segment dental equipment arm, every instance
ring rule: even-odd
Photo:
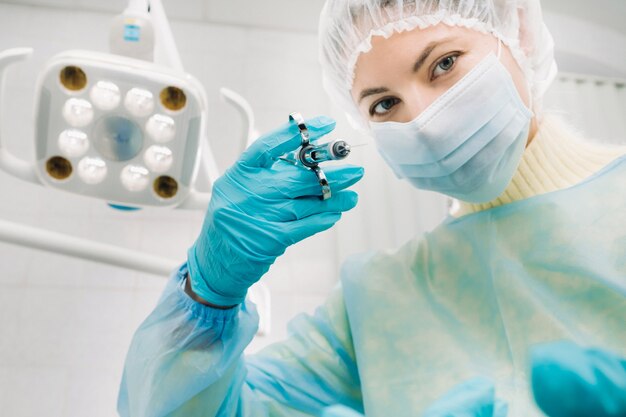
[[[184,69],[180,55],[174,39],[174,37],[161,0],[149,0],[150,8],[150,14],[152,15],[156,39],[155,58],[155,62],[168,66],[183,73]]]
[[[142,13],[146,13],[149,11],[150,7],[150,1],[148,0],[129,0],[127,7],[125,11],[128,11]]]
[[[166,277],[178,266],[175,261],[120,247],[79,238],[30,226],[22,225],[0,219],[0,241],[49,252],[91,261]]]

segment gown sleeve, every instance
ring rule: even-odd
[[[183,291],[187,271],[184,265],[173,274],[155,308],[135,333],[127,355],[118,400],[118,411],[121,417],[202,416],[274,417],[285,416],[318,416],[325,406],[340,404],[359,410],[363,408],[357,366],[343,298],[339,288],[332,294],[324,305],[318,308],[313,316],[299,315],[289,325],[289,337],[284,341],[270,346],[253,356],[244,357],[243,352],[256,333],[258,318],[254,305],[248,302],[229,310],[214,309],[194,301]]]

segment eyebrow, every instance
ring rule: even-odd
[[[413,73],[418,72],[425,63],[428,58],[434,49],[440,45],[449,41],[450,41],[450,38],[446,38],[441,40],[432,42],[427,45],[420,55],[416,61],[413,66]],[[389,92],[390,90],[385,87],[376,87],[372,88],[368,88],[362,91],[359,96],[359,103],[365,98],[372,95]]]
[[[446,39],[441,41],[436,41],[429,43],[426,47],[422,52],[416,61],[413,67],[413,72],[415,73],[419,71],[426,61],[434,49],[441,44],[447,41]]]
[[[388,88],[384,87],[376,87],[374,88],[370,88],[363,90],[360,94],[359,98],[359,102],[360,102],[365,98],[372,95],[388,92],[389,90]]]

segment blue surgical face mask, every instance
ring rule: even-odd
[[[418,188],[436,191],[469,202],[487,202],[499,196],[510,182],[518,166],[526,144],[532,113],[523,103],[508,71],[495,54],[491,53],[412,121],[405,123],[394,122],[370,123],[381,155],[399,178],[406,179]]]

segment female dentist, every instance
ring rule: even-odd
[[[363,176],[362,168],[346,166],[327,171],[334,197],[323,202],[315,176],[278,158],[301,144],[298,128],[291,123],[257,140],[216,184],[201,234],[188,253],[188,262],[174,274],[156,308],[136,332],[126,362],[118,406],[121,416],[318,416],[337,404],[370,416],[470,416],[541,416],[538,406],[555,417],[577,410],[600,416],[626,414],[626,330],[626,193],[624,148],[603,148],[586,142],[564,123],[541,112],[541,99],[555,73],[551,36],[542,21],[539,0],[326,0],[320,27],[321,58],[327,91],[346,110],[355,126],[372,133],[383,157],[398,177],[421,189],[435,190],[457,199],[451,217],[433,231],[395,250],[357,256],[345,261],[340,287],[314,315],[292,321],[290,338],[246,359],[242,353],[255,334],[258,319],[253,305],[245,301],[247,289],[261,277],[288,246],[330,227],[357,203],[357,194],[347,189]],[[313,141],[334,129],[333,120],[320,117],[306,121]],[[531,353],[531,347],[556,340],[570,341],[562,345],[549,345]],[[597,346],[614,352],[590,350],[575,344]]]

